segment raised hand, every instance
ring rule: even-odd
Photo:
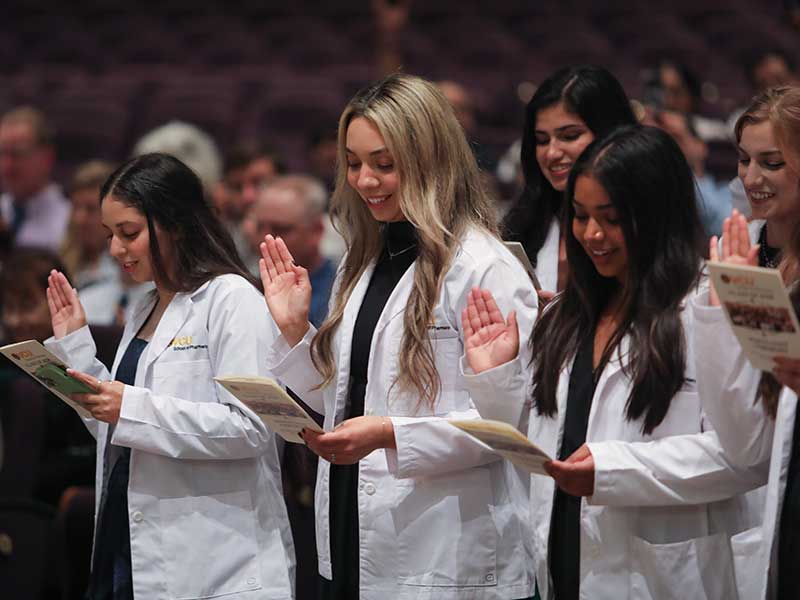
[[[590,496],[594,494],[595,472],[594,459],[588,446],[584,444],[564,461],[555,460],[544,464],[544,468],[554,479],[559,487],[565,492],[574,496]]]
[[[267,235],[260,247],[262,258],[259,262],[259,270],[264,289],[264,295],[272,317],[289,345],[294,346],[301,340],[309,328],[309,312],[311,296],[311,286],[307,270],[294,264],[293,259],[282,239]]]
[[[510,311],[506,322],[489,290],[482,290],[476,287],[472,289],[468,297],[468,305],[462,312],[462,324],[465,335],[465,352],[467,360],[473,372],[477,374],[510,361],[517,355],[519,348],[519,334],[515,311]]]
[[[85,313],[76,291],[71,285],[64,274],[53,269],[48,277],[48,286],[46,293],[54,337],[59,339],[79,329],[87,324]]]
[[[723,233],[721,245],[717,236],[712,236],[709,242],[709,261],[714,262],[725,262],[733,264],[758,266],[758,245],[751,245],[746,218],[734,208],[730,217],[726,218],[723,223]],[[710,291],[710,305],[719,306],[720,302],[712,283]]]

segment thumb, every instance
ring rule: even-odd
[[[518,327],[516,311],[513,310],[508,313],[507,325],[509,332],[514,340],[518,341],[519,335],[519,329]]]

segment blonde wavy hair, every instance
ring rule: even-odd
[[[737,141],[741,140],[742,131],[746,126],[770,121],[777,144],[789,168],[800,177],[800,86],[777,86],[768,89],[755,96],[750,106],[738,119],[734,129]],[[795,229],[781,261],[780,269],[787,284],[794,284],[791,295],[796,311],[800,304],[800,288],[797,283],[799,273],[798,264],[800,260],[800,224]],[[767,414],[775,419],[782,385],[770,372],[763,372],[759,384],[758,393]]]
[[[348,103],[339,121],[336,187],[331,200],[330,211],[335,227],[345,239],[347,252],[339,273],[331,311],[312,342],[311,351],[314,364],[323,377],[322,387],[333,381],[336,371],[332,339],[342,320],[345,306],[357,282],[368,266],[378,259],[383,247],[380,223],[374,219],[364,201],[347,182],[346,137],[352,119],[363,116],[378,129],[392,157],[399,179],[398,200],[403,216],[416,227],[418,249],[412,289],[404,315],[404,328],[399,357],[399,375],[392,384],[418,395],[420,402],[433,407],[440,390],[440,378],[436,369],[428,329],[443,279],[464,233],[472,226],[498,236],[493,203],[486,192],[472,151],[450,105],[435,85],[420,78],[403,74],[394,74],[362,90]]]

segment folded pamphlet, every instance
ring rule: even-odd
[[[473,420],[449,420],[450,424],[474,437],[517,466],[531,473],[542,475],[548,475],[543,467],[544,463],[553,459],[546,452],[531,442],[528,438],[515,428],[506,423],[493,420],[475,419]]]
[[[90,418],[91,414],[82,406],[70,399],[70,395],[76,393],[96,393],[96,390],[86,385],[81,381],[67,374],[66,370],[68,366],[36,340],[29,340],[0,347],[0,352],[51,392],[74,409],[83,417]]]
[[[541,286],[536,273],[535,269],[531,263],[524,248],[520,242],[504,242],[504,244],[509,251],[515,256],[522,265],[528,274],[534,286],[537,291],[541,290]]]
[[[298,404],[279,384],[272,379],[264,377],[249,377],[228,376],[213,378],[222,386],[260,417],[264,423],[288,442],[304,444],[304,440],[298,435],[303,428],[322,433],[323,431],[312,418],[305,409]]]
[[[800,326],[787,290],[779,271],[775,269],[715,262],[707,262],[714,286],[729,323],[749,361],[758,369],[770,371],[775,367],[773,358],[778,355],[800,359]]]

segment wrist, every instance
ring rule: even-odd
[[[380,417],[381,421],[381,435],[382,443],[380,447],[392,449],[396,449],[396,443],[394,433],[393,423],[389,417]]]
[[[289,346],[292,347],[296,346],[304,337],[310,328],[310,324],[307,320],[305,323],[299,324],[295,324],[281,328],[281,332]]]

